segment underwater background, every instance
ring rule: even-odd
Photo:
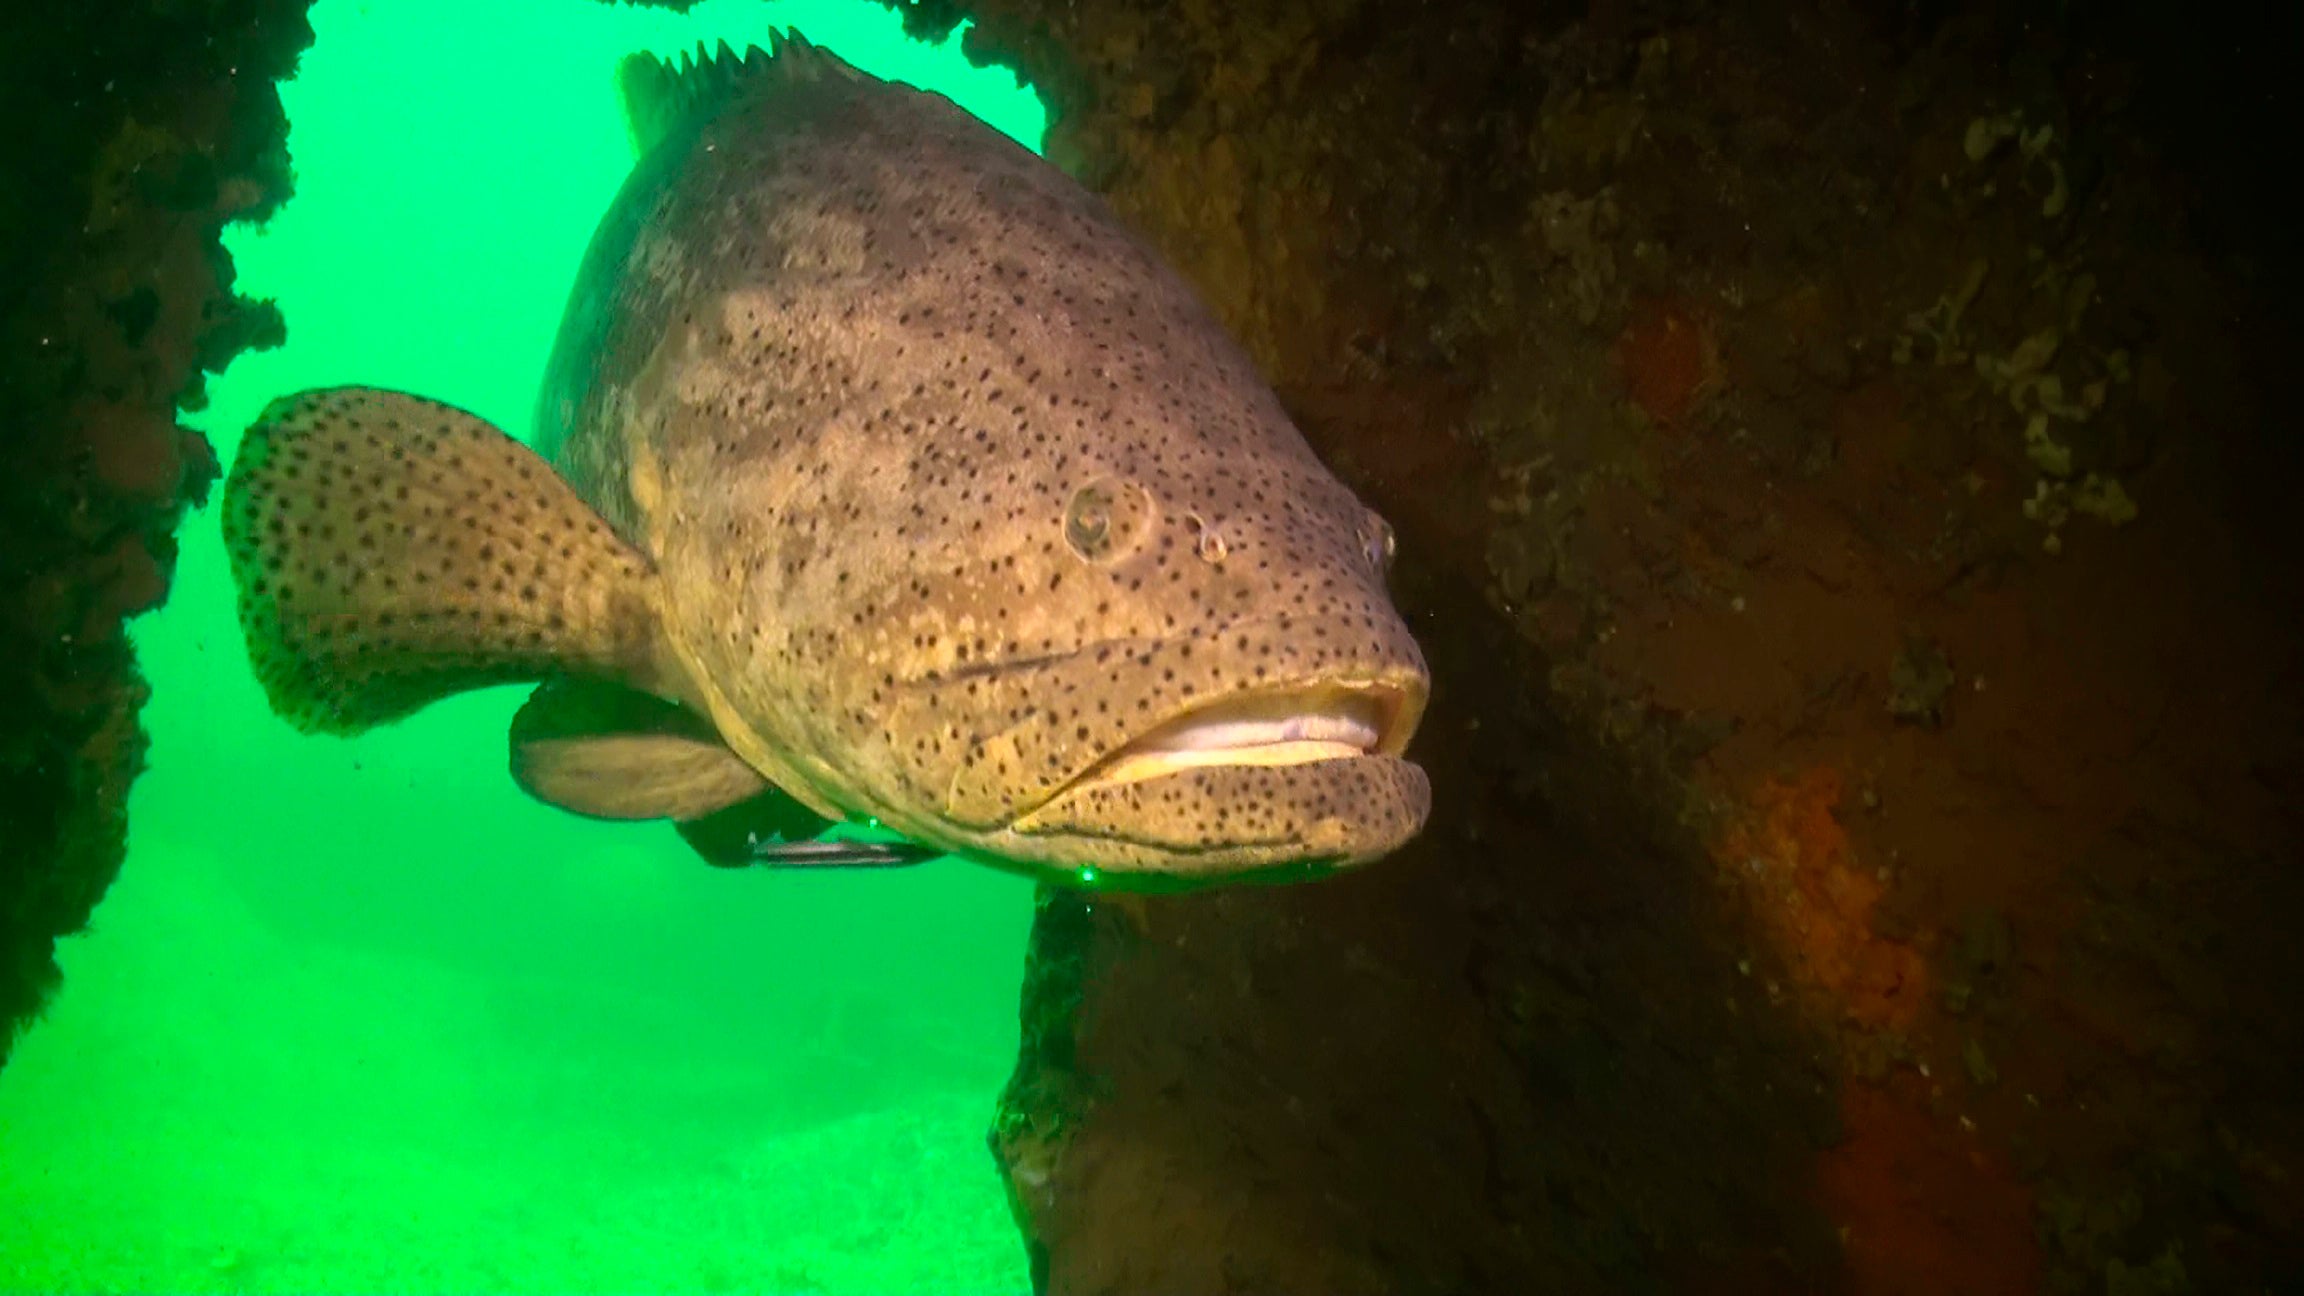
[[[667,826],[589,823],[526,800],[505,774],[505,729],[521,689],[471,694],[358,740],[301,737],[272,716],[245,663],[212,499],[186,521],[173,596],[134,630],[152,692],[149,769],[134,787],[129,860],[88,933],[61,948],[67,986],[13,1055],[0,1100],[0,1291],[706,1290],[1015,1292],[1025,1289],[1024,1255],[984,1142],[995,1095],[1017,1056],[1017,996],[1032,893],[1025,881],[946,860],[894,874],[776,875],[705,868]],[[700,4],[684,13],[516,0],[321,0],[309,14],[317,38],[283,94],[297,194],[265,226],[227,231],[242,293],[279,303],[288,344],[239,359],[192,418],[228,465],[241,428],[275,395],[350,381],[406,389],[463,406],[524,437],[542,366],[584,243],[632,161],[612,78],[624,53],[753,40],[786,23],[871,72],[940,90],[1034,148],[1046,113],[1012,74],[903,37],[899,16],[866,0]]]

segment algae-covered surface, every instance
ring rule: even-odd
[[[0,1080],[0,1291],[1020,1291],[1025,1260],[983,1139],[1010,1064],[1030,889],[1018,880],[948,862],[881,876],[776,875],[705,868],[666,827],[589,824],[523,800],[505,774],[505,730],[518,690],[463,697],[357,741],[300,737],[270,715],[246,668],[212,507],[186,522],[176,594],[136,632],[153,691],[150,770],[135,788],[129,861],[87,935],[65,944],[66,987]],[[702,4],[683,14],[575,4],[322,1],[311,13],[318,39],[284,92],[298,194],[267,227],[229,235],[244,293],[279,300],[290,341],[214,380],[200,422],[228,463],[241,426],[276,394],[345,381],[403,387],[463,405],[523,435],[538,373],[583,241],[631,159],[611,87],[616,58],[634,48],[670,53],[704,38],[755,39],[785,21],[871,70],[939,87],[1033,144],[1042,128],[1039,102],[1008,75],[902,39],[894,15],[869,3]]]

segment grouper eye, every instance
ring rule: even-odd
[[[1073,494],[1065,511],[1064,530],[1067,543],[1081,558],[1091,561],[1105,561],[1117,558],[1133,546],[1151,512],[1150,501],[1141,487],[1112,478],[1098,478],[1083,485]]]
[[[1109,544],[1112,501],[1110,493],[1100,486],[1083,487],[1074,495],[1067,514],[1066,531],[1068,542],[1085,557],[1098,556]]]
[[[1379,572],[1389,572],[1397,549],[1396,535],[1391,525],[1381,516],[1370,513],[1359,530],[1364,553],[1371,565]]]

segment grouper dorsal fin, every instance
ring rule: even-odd
[[[723,40],[712,46],[701,45],[671,61],[646,52],[628,55],[618,67],[618,87],[636,156],[645,156],[670,134],[713,117],[733,98],[771,84],[797,85],[829,78],[865,79],[853,66],[794,32],[770,30],[765,49],[752,45],[739,52]]]

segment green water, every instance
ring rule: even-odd
[[[504,775],[504,730],[518,692],[469,695],[358,741],[300,738],[270,716],[244,662],[212,509],[189,519],[175,596],[135,634],[154,687],[151,767],[134,794],[130,859],[90,934],[65,944],[66,989],[0,1077],[0,1289],[176,1291],[639,1291],[1018,1292],[1025,1265],[982,1139],[1010,1062],[1030,891],[1020,880],[948,861],[884,875],[775,875],[704,868],[665,827],[589,824],[524,801]],[[399,386],[455,402],[524,434],[540,368],[583,241],[631,160],[611,88],[618,56],[791,23],[871,71],[939,88],[1033,146],[1045,125],[1039,102],[1010,76],[904,40],[891,13],[869,2],[702,3],[683,16],[570,0],[322,0],[311,13],[319,40],[286,88],[299,195],[267,228],[231,233],[244,292],[278,299],[291,325],[289,347],[237,363],[199,420],[229,460],[239,428],[274,394],[331,381]]]

